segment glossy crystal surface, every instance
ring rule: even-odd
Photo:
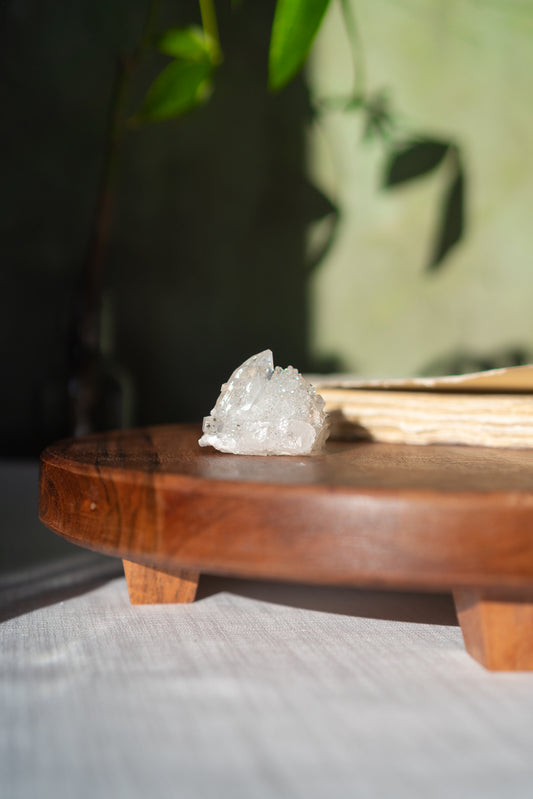
[[[291,365],[286,368],[274,367],[272,351],[266,350],[251,357],[235,370],[227,382],[222,386],[220,395],[210,415],[203,419],[203,435],[199,441],[200,446],[212,446],[223,452],[238,454],[269,455],[308,455],[320,451],[327,437],[327,426],[323,398],[317,394],[313,386]]]

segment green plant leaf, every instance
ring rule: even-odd
[[[443,160],[450,147],[449,143],[430,139],[410,143],[392,154],[387,165],[384,181],[385,186],[390,187],[416,178],[426,174],[438,166]]]
[[[147,94],[138,116],[139,121],[153,121],[167,119],[178,116],[190,110],[208,99],[211,91],[211,76],[214,68],[210,62],[191,63],[176,59],[163,70],[151,86]]]
[[[180,58],[191,62],[212,61],[215,49],[211,40],[199,26],[191,26],[187,28],[173,28],[166,31],[157,39],[157,47],[160,52],[175,58]]]
[[[454,148],[454,167],[450,176],[450,181],[446,189],[441,208],[439,228],[433,255],[428,265],[428,271],[435,271],[441,268],[445,259],[452,247],[460,241],[464,233],[465,177],[458,151]]]
[[[278,90],[284,87],[296,74],[303,65],[329,3],[329,0],[277,0],[272,29],[269,53],[269,87],[274,90]]]

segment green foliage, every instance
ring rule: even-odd
[[[138,116],[139,121],[153,121],[167,119],[181,115],[208,99],[212,89],[211,78],[213,70],[213,63],[209,60],[194,62],[181,60],[175,60],[164,69],[156,79],[150,88],[147,94]]]
[[[174,59],[158,76],[150,87],[139,112],[133,122],[148,122],[169,119],[179,116],[197,107],[208,99],[212,91],[212,79],[215,68],[222,62],[222,54],[218,37],[218,31],[213,0],[199,0],[203,26],[190,26],[186,28],[171,28],[160,35],[156,41],[156,45],[160,52]]]
[[[278,0],[275,11],[272,30],[269,54],[269,87],[274,90],[278,90],[282,88],[293,78],[303,65],[315,36],[319,28],[330,0]]]
[[[173,59],[151,85],[135,121],[146,122],[173,118],[192,110],[207,100],[211,93],[214,74],[222,59],[214,0],[198,0],[203,27],[172,28],[161,34],[155,43],[159,51]],[[465,178],[458,147],[450,142],[418,137],[406,143],[397,144],[389,154],[385,168],[384,187],[393,188],[433,172],[445,162],[448,178],[442,198],[436,237],[428,269],[434,271],[440,268],[450,250],[464,234],[464,208]],[[270,90],[280,90],[296,75],[303,65],[329,5],[329,0],[277,0],[273,19],[268,57],[268,83]],[[380,92],[370,96],[364,87],[364,69],[360,39],[350,0],[340,0],[354,65],[354,88],[349,98],[334,98],[320,103],[325,110],[338,108],[364,114],[364,139],[379,138],[389,143],[394,132],[395,122],[386,93]],[[234,10],[239,3],[233,2]]]
[[[214,3],[210,0],[199,0],[203,27],[172,28],[160,35],[156,42],[157,50],[175,59],[158,76],[149,89],[141,108],[134,121],[145,122],[168,119],[184,114],[204,102],[211,94],[214,72],[222,61],[222,52],[219,40]],[[274,15],[269,53],[269,87],[277,91],[287,84],[302,67],[329,3],[329,0],[278,0]]]
[[[172,28],[164,32],[157,40],[157,47],[163,54],[193,62],[215,61],[215,56],[217,48],[211,37],[207,35],[201,27],[197,26],[191,26],[184,29],[176,28]]]

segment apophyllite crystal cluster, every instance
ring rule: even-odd
[[[202,446],[212,446],[223,452],[239,454],[264,455],[308,455],[320,451],[327,437],[327,426],[323,398],[317,394],[313,386],[291,365],[286,368],[274,367],[272,351],[266,350],[251,357],[235,370],[227,382],[222,386],[220,395],[210,415],[203,419],[203,435],[198,442]]]

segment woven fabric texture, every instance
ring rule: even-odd
[[[191,605],[131,606],[124,578],[115,576],[117,566],[88,559],[69,563],[64,571],[43,570],[38,580],[9,578],[0,585],[0,771],[3,796],[10,799],[92,799],[99,797],[134,799],[241,799],[345,797],[406,797],[530,798],[533,794],[533,674],[489,674],[466,654],[449,597],[391,594],[215,580],[201,582],[199,599]]]

